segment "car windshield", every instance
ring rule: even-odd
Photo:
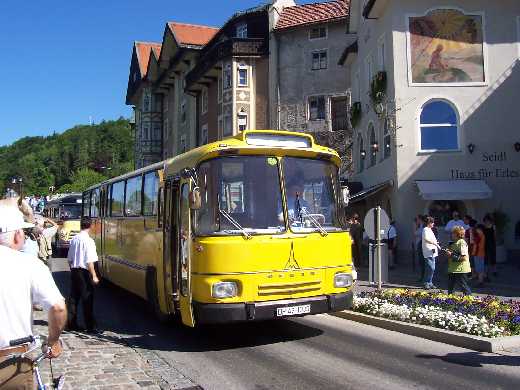
[[[235,156],[218,158],[202,163],[198,170],[198,184],[201,192],[202,206],[196,213],[196,222],[195,231],[200,235],[229,235],[274,234],[282,232],[286,229],[282,213],[280,220],[279,206],[281,202],[281,190],[278,159],[274,157],[258,156]]]
[[[282,162],[286,189],[286,202],[290,228],[293,232],[300,233],[318,231],[322,232],[343,231],[338,216],[337,192],[338,188],[338,168],[330,162],[319,160],[301,158],[285,157]]]
[[[81,217],[81,205],[63,205],[60,209],[60,219],[65,220],[76,219],[80,219]]]

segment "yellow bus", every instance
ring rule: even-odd
[[[242,132],[237,136],[203,146],[168,160],[110,180],[88,189],[84,194],[84,215],[93,217],[93,231],[101,261],[100,270],[103,278],[149,301],[160,318],[178,314],[185,325],[264,320],[344,310],[352,305],[353,285],[350,235],[340,223],[347,192],[341,189],[338,174],[340,159],[334,150],[314,144],[313,137],[307,134],[264,130]]]
[[[80,232],[80,219],[82,211],[82,193],[73,193],[69,194],[63,195],[51,200],[46,204],[43,213],[43,215],[53,220],[59,225],[57,233],[52,242],[55,251],[58,256],[66,256],[71,241],[74,236]]]

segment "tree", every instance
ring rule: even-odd
[[[58,192],[63,193],[82,192],[88,188],[103,181],[107,179],[107,177],[95,171],[88,168],[83,168],[73,174],[72,179],[72,183],[66,184],[59,188]]]

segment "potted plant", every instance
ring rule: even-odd
[[[354,102],[351,107],[350,110],[350,121],[353,128],[354,128],[358,125],[361,118],[362,113],[361,102]]]
[[[385,71],[381,71],[376,74],[371,82],[370,95],[371,100],[374,106],[381,104],[384,100],[386,96],[387,86],[387,75]]]
[[[502,263],[507,261],[507,251],[505,247],[505,233],[510,220],[507,214],[500,209],[495,209],[492,214],[495,226],[496,232],[496,259],[498,263]]]

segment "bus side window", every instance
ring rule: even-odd
[[[121,181],[112,184],[111,190],[110,213],[111,216],[123,216],[124,201],[125,187],[125,181]]]
[[[83,206],[83,211],[82,215],[87,217],[90,216],[90,206],[91,192],[86,192],[83,194],[83,198],[82,202]]]
[[[157,216],[159,213],[159,208],[160,202],[158,198],[159,194],[159,179],[157,171],[147,173],[144,177],[143,194],[143,216]]]
[[[91,195],[90,212],[90,216],[94,218],[100,217],[99,216],[99,200],[100,202],[99,193],[99,188],[93,190]]]

